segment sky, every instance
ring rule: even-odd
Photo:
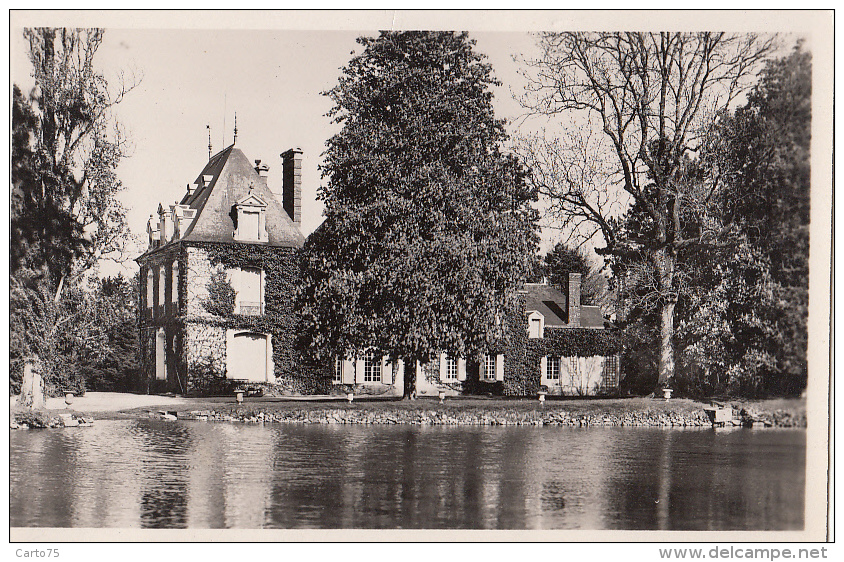
[[[268,181],[271,189],[281,192],[281,153],[294,146],[303,149],[303,234],[307,236],[322,222],[322,203],[316,199],[318,187],[323,181],[318,170],[327,139],[340,129],[325,115],[332,107],[331,99],[320,94],[336,85],[341,69],[360,48],[355,39],[362,35],[377,35],[377,28],[344,31],[163,29],[127,29],[107,28],[95,61],[111,84],[116,84],[121,70],[128,84],[139,78],[140,82],[113,111],[131,141],[131,155],[121,161],[117,172],[125,188],[119,197],[127,210],[127,221],[131,231],[141,243],[136,253],[142,253],[149,215],[156,212],[159,203],[171,204],[182,198],[188,183],[193,183],[208,159],[208,124],[211,132],[212,154],[232,144],[236,112],[238,147],[252,160],[259,159],[270,167]],[[516,132],[515,121],[524,113],[512,95],[521,79],[512,55],[528,53],[536,48],[532,35],[522,32],[483,32],[470,34],[477,42],[476,50],[488,56],[501,86],[494,89],[495,116],[511,121],[510,130]],[[31,87],[30,66],[21,34],[12,31],[12,80],[25,88]],[[118,271],[115,264],[102,263],[102,275]]]

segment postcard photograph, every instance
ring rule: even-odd
[[[9,524],[11,541],[646,541],[832,541],[830,468],[832,123],[832,12],[176,11],[10,11],[10,338]]]

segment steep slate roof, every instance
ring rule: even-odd
[[[545,327],[571,327],[568,322],[568,303],[567,295],[554,287],[543,284],[525,284],[524,288],[525,294],[525,311],[537,311],[544,315]],[[605,324],[599,307],[593,306],[581,306],[581,328],[604,328]]]
[[[602,315],[599,307],[595,306],[581,306],[581,327],[588,328],[602,328],[607,327],[605,320]]]
[[[252,186],[252,193],[267,203],[266,214],[266,228],[269,246],[300,247],[304,244],[304,237],[283,208],[281,203],[265,184],[265,179],[260,177],[242,151],[232,145],[212,157],[201,172],[198,180],[205,176],[212,176],[211,181],[191,194],[186,194],[180,203],[197,210],[197,216],[180,239],[191,241],[233,242],[232,234],[234,229],[232,214],[234,205],[248,194]]]

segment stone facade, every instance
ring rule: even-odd
[[[185,327],[185,354],[188,388],[198,390],[207,390],[215,378],[220,379],[225,378],[226,368],[226,328],[202,323],[188,322]]]
[[[187,315],[192,319],[200,318],[211,319],[215,316],[203,305],[209,297],[208,287],[214,274],[223,271],[223,267],[219,265],[212,265],[209,259],[208,253],[205,249],[197,247],[187,247],[186,254],[187,274],[191,281],[186,286]]]
[[[297,252],[304,240],[298,228],[301,212],[301,150],[288,151],[284,157],[285,174],[291,185],[284,185],[282,198],[290,203],[290,215],[267,186],[267,165],[253,164],[232,145],[211,158],[181,201],[169,206],[159,205],[157,221],[152,214],[148,224],[149,250],[137,259],[140,266],[139,309],[141,388],[149,392],[208,393],[231,385],[279,383],[291,389],[308,390],[310,386],[299,380],[303,371],[294,348],[298,322],[293,307],[299,277]]]

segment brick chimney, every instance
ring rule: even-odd
[[[280,155],[283,161],[283,186],[282,201],[283,207],[297,227],[301,226],[301,178],[302,150],[299,148],[293,148],[288,150]]]
[[[568,324],[572,327],[581,327],[581,273],[568,273],[567,294]]]

